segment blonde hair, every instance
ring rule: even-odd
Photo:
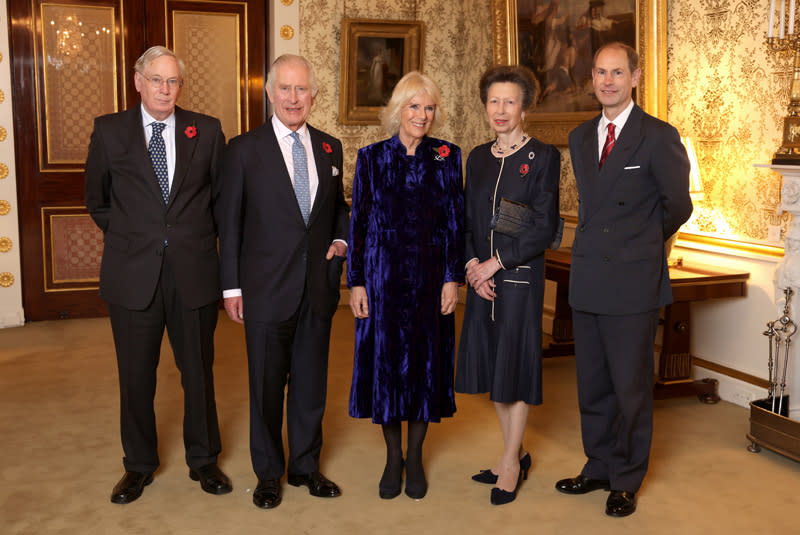
[[[176,61],[180,70],[181,78],[185,77],[185,66],[183,61],[171,50],[163,46],[153,46],[146,50],[137,60],[134,66],[135,71],[142,75],[149,65],[155,60],[160,57],[165,56],[173,57]]]
[[[273,95],[275,91],[275,78],[278,67],[292,62],[301,64],[306,67],[309,73],[309,81],[312,97],[316,97],[318,92],[318,88],[313,67],[309,61],[302,56],[291,54],[283,54],[274,60],[268,73],[267,81],[266,83]]]
[[[426,93],[433,99],[435,106],[434,117],[431,129],[435,129],[445,123],[446,114],[441,104],[441,93],[435,82],[429,77],[417,71],[411,71],[401,78],[395,87],[389,101],[380,114],[381,123],[387,132],[394,137],[400,130],[401,112],[403,107],[415,96],[419,93]]]

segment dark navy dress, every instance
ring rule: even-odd
[[[535,406],[542,403],[541,361],[542,355],[542,313],[544,289],[544,252],[552,242],[559,219],[560,152],[554,147],[531,138],[520,150],[504,158],[495,157],[491,152],[491,142],[477,147],[469,154],[465,190],[465,259],[477,258],[481,263],[497,253],[505,269],[499,270],[494,277],[496,298],[493,302],[483,299],[470,287],[467,294],[467,302],[459,347],[456,391],[463,393],[489,393],[492,401],[506,403],[522,401]],[[495,209],[502,197],[528,205],[534,213],[534,224],[516,238],[492,231],[489,226]]]
[[[441,315],[441,293],[444,282],[463,282],[463,198],[460,148],[450,143],[429,137],[422,138],[414,156],[406,156],[406,148],[397,136],[359,149],[353,186],[353,199],[348,247],[348,286],[366,286],[370,317],[356,320],[355,351],[349,410],[351,416],[385,424],[404,420],[434,422],[455,413],[453,384],[455,335],[453,314]]]

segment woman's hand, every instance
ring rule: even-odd
[[[468,283],[477,291],[485,282],[489,281],[500,268],[501,266],[495,257],[492,257],[483,262],[472,262],[467,266],[466,277]],[[493,283],[491,287],[495,287]]]
[[[441,313],[444,315],[452,314],[455,310],[458,299],[458,283],[454,282],[446,282],[443,286],[441,296]]]
[[[495,284],[491,279],[483,282],[479,287],[475,288],[476,293],[481,297],[489,301],[493,301],[497,294],[494,292]]]
[[[356,318],[365,318],[369,317],[368,300],[366,289],[364,286],[355,286],[351,288],[350,299],[350,307],[353,313]]]

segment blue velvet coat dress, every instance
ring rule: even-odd
[[[454,315],[441,315],[441,293],[444,282],[464,282],[462,221],[464,208],[460,148],[448,142],[428,137],[422,139],[414,156],[408,156],[404,145],[395,137],[359,149],[353,186],[353,199],[348,247],[348,286],[366,286],[370,317],[356,320],[355,351],[349,410],[351,416],[359,418],[371,417],[374,423],[385,424],[403,420],[436,422],[455,413],[453,381],[455,336]]]

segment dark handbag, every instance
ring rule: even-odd
[[[515,238],[533,223],[534,217],[533,211],[529,207],[523,203],[505,198],[501,198],[490,223],[490,228],[496,232],[504,234]],[[549,248],[554,250],[559,248],[562,240],[565,218],[559,217],[554,238]]]
[[[505,198],[501,198],[500,202],[496,208],[490,223],[490,228],[496,232],[504,234],[513,237],[517,237],[520,233],[531,225],[534,219],[534,215],[531,209],[523,203]]]

